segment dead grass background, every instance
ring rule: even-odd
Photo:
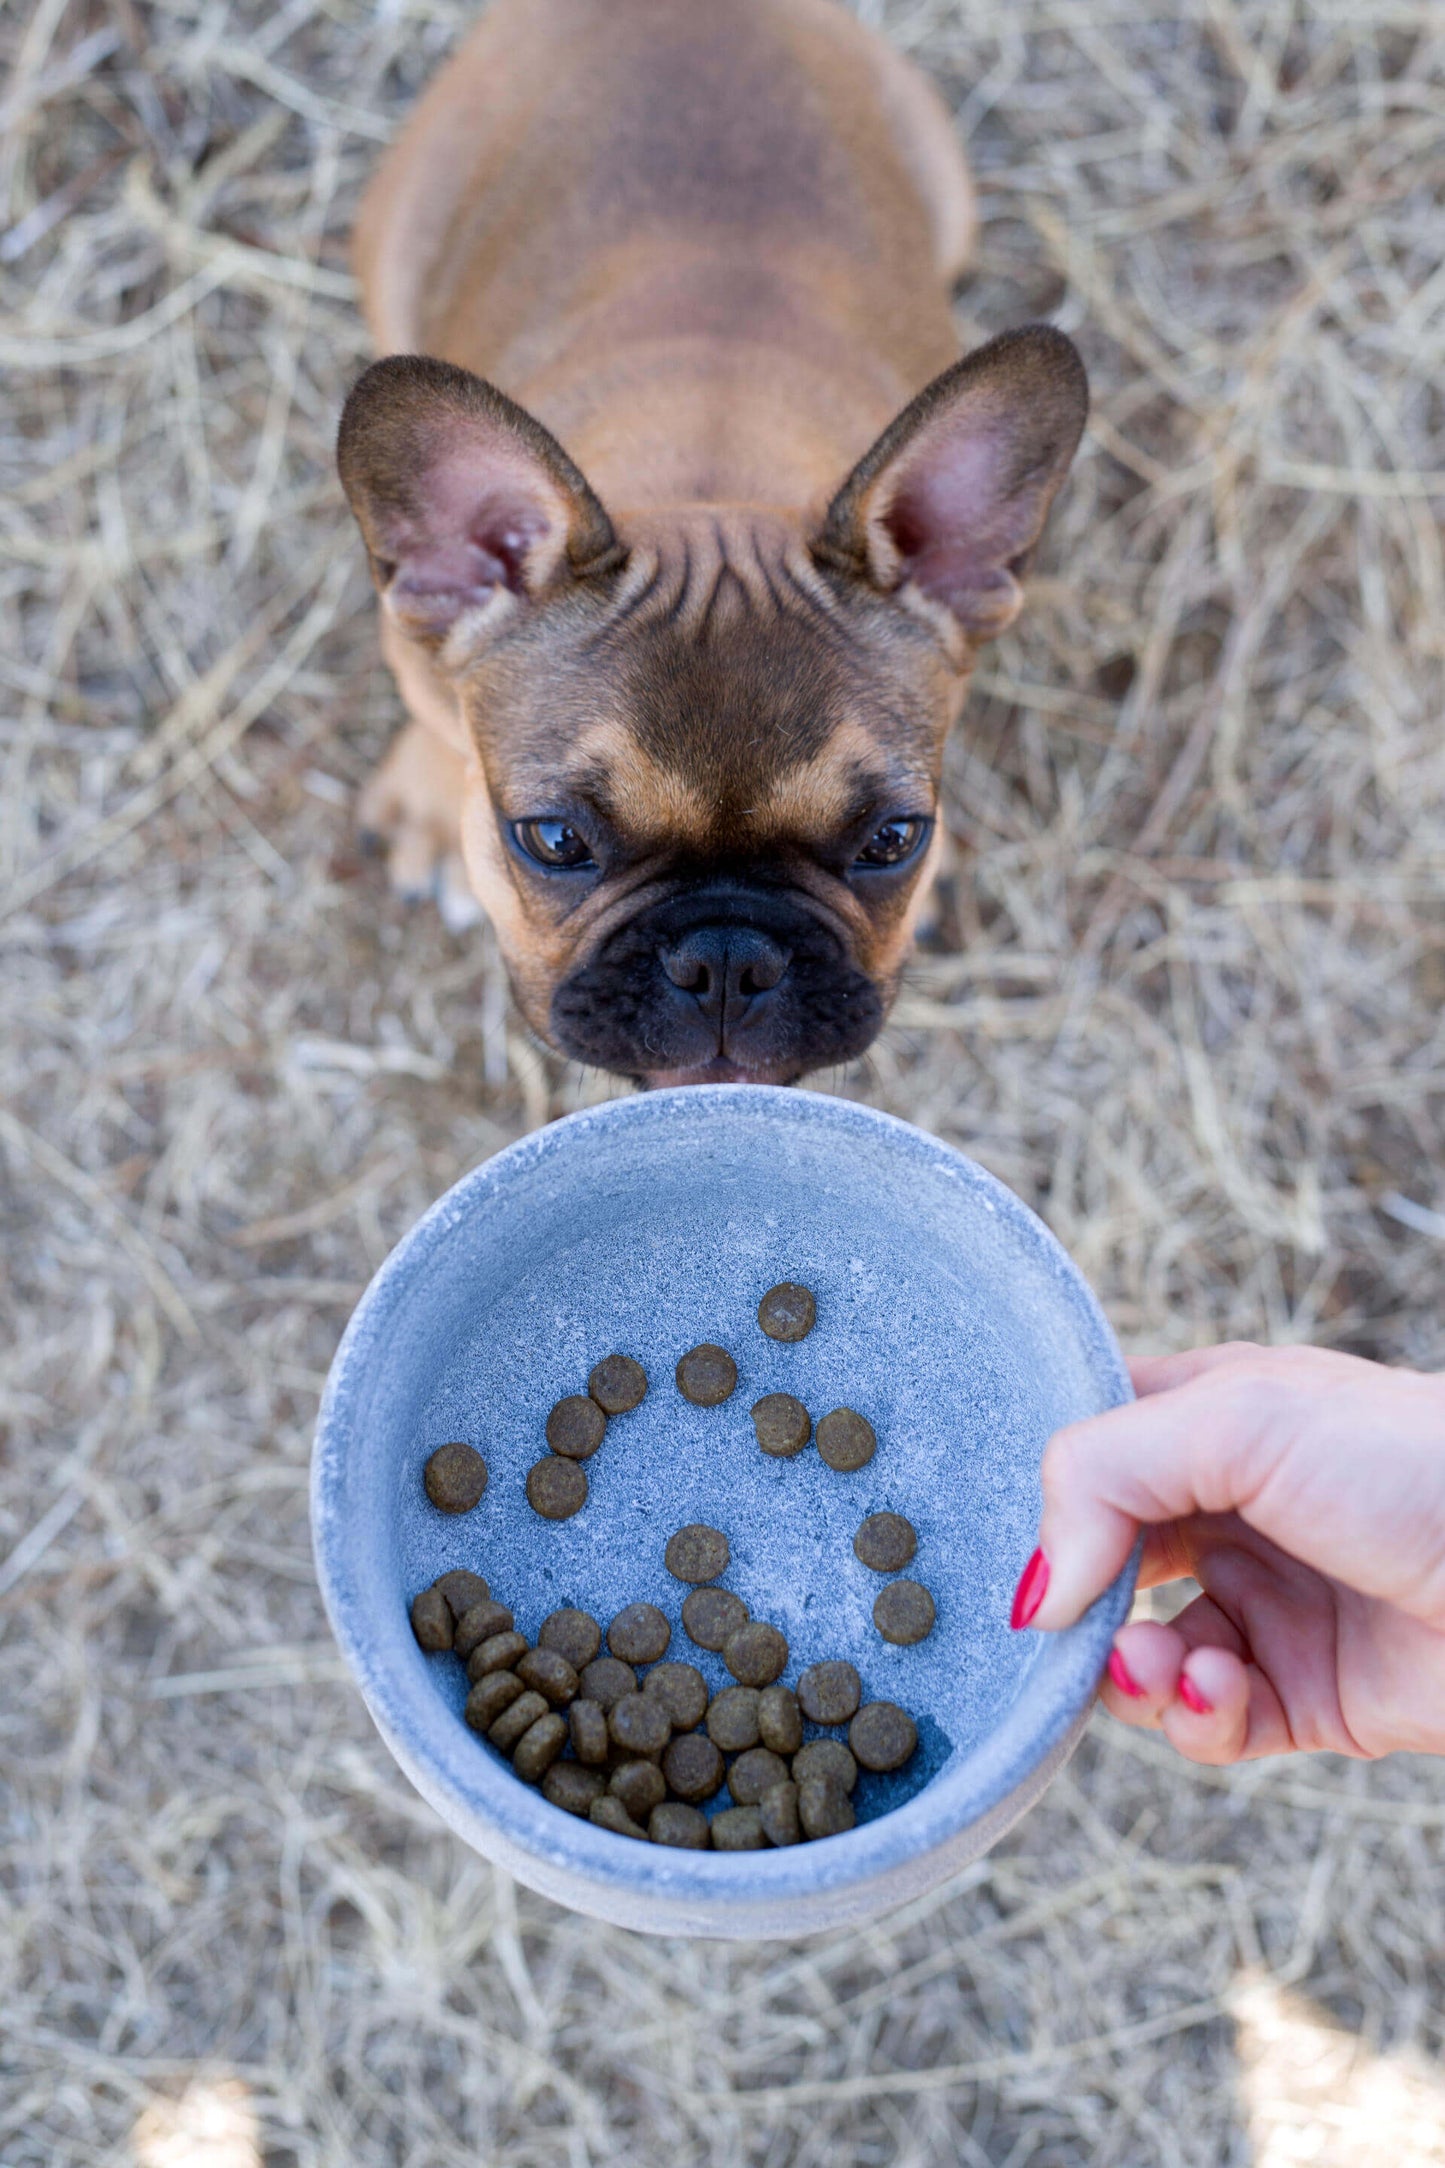
[[[352,850],[348,804],[397,718],[329,451],[340,397],[364,358],[345,261],[347,223],[368,166],[468,13],[453,0],[37,0],[4,16],[0,570],[3,1194],[8,1319],[1,1482],[0,2160],[5,2168],[344,2168],[1038,2164],[1437,2164],[1445,2159],[1445,1808],[1438,1765],[1334,1763],[1197,1774],[1106,1725],[1016,1836],[940,1896],[872,1929],[795,1947],[678,1946],[597,1929],[517,1889],[452,1842],[389,1764],[332,1654],[311,1576],[304,1478],[319,1385],[349,1305],[392,1240],[457,1173],[524,1129],[609,1088],[538,1053],[515,1023],[490,942],[397,908]],[[1241,1333],[1445,1364],[1445,570],[1445,15],[1429,0],[885,0],[866,9],[931,67],[955,105],[982,184],[983,252],[959,305],[968,338],[1047,311],[1086,349],[1098,404],[1024,628],[992,653],[949,764],[949,820],[962,849],[948,919],[867,1067],[833,1080],[973,1151],[1048,1215],[1137,1347]]]

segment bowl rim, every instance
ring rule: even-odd
[[[1090,1363],[1111,1406],[1134,1397],[1123,1355],[1096,1296],[1050,1228],[1000,1180],[958,1150],[901,1119],[857,1101],[788,1087],[710,1085],[679,1087],[602,1102],[532,1131],[472,1168],[434,1202],[384,1259],[356,1305],[333,1359],[318,1418],[309,1485],[315,1567],[332,1631],[384,1741],[437,1812],[476,1845],[490,1832],[522,1878],[533,1861],[544,1885],[593,1883],[603,1906],[608,1892],[720,1914],[729,1902],[791,1904],[872,1881],[939,1848],[997,1808],[1080,1727],[1133,1594],[1137,1554],[1074,1626],[1046,1636],[1024,1685],[994,1728],[904,1804],[842,1835],[784,1849],[748,1853],[745,1880],[736,1856],[680,1850],[625,1839],[555,1808],[484,1751],[440,1695],[417,1695],[409,1641],[364,1631],[367,1611],[342,1498],[348,1455],[362,1443],[354,1427],[375,1353],[416,1281],[460,1226],[480,1214],[518,1177],[581,1147],[598,1131],[684,1121],[824,1124],[839,1135],[881,1143],[921,1169],[969,1189],[1061,1283],[1061,1300],[1072,1302]]]

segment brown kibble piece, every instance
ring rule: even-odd
[[[892,1702],[876,1701],[865,1705],[854,1718],[849,1729],[848,1744],[858,1763],[867,1770],[884,1772],[898,1769],[910,1758],[917,1744],[916,1726],[908,1714]]]
[[[444,1596],[433,1586],[420,1592],[412,1602],[410,1616],[413,1632],[420,1647],[430,1653],[444,1652],[453,1646],[454,1634],[453,1616]]]
[[[731,1591],[703,1586],[694,1590],[683,1600],[682,1623],[687,1634],[696,1645],[714,1653],[720,1652],[731,1634],[747,1622],[749,1614],[747,1605]]]
[[[605,1434],[607,1418],[597,1403],[589,1395],[568,1395],[558,1402],[548,1416],[545,1428],[547,1443],[553,1453],[574,1461],[586,1460],[599,1448]]]
[[[660,1804],[652,1810],[647,1827],[648,1838],[654,1843],[680,1848],[707,1849],[710,1844],[710,1831],[706,1817],[695,1807],[673,1801]]]
[[[759,1326],[766,1335],[779,1342],[794,1343],[802,1341],[813,1328],[816,1318],[816,1303],[812,1291],[798,1283],[782,1282],[770,1289],[762,1298],[757,1313]]]
[[[665,1751],[662,1762],[662,1772],[670,1789],[684,1801],[695,1802],[711,1798],[722,1784],[724,1775],[724,1757],[711,1739],[703,1734],[691,1733],[673,1739]]]
[[[608,1786],[609,1793],[620,1800],[635,1820],[643,1824],[654,1807],[661,1803],[666,1795],[666,1783],[662,1772],[656,1764],[647,1760],[633,1760],[622,1764],[612,1773]]]
[[[525,1691],[520,1681],[511,1672],[497,1672],[489,1675],[471,1688],[464,1707],[464,1719],[472,1729],[485,1733],[507,1707],[519,1699]]]
[[[828,1466],[838,1472],[855,1472],[871,1461],[878,1443],[872,1427],[862,1415],[849,1408],[838,1408],[821,1418],[817,1425],[817,1443],[820,1456]]]
[[[911,1561],[916,1552],[917,1538],[913,1525],[904,1517],[892,1512],[879,1512],[865,1519],[855,1535],[853,1547],[860,1562],[873,1571],[885,1573],[898,1572]]]
[[[580,1676],[580,1693],[586,1700],[599,1703],[606,1712],[624,1695],[637,1691],[636,1675],[632,1668],[614,1656],[596,1658],[585,1666]]]
[[[589,1820],[596,1825],[622,1836],[646,1841],[647,1832],[632,1819],[621,1801],[610,1795],[605,1794],[594,1801],[589,1811]]]
[[[555,1650],[537,1648],[528,1651],[517,1660],[515,1667],[517,1675],[527,1687],[540,1691],[554,1708],[565,1708],[576,1696],[580,1687],[576,1669]]]
[[[664,1559],[667,1570],[677,1579],[689,1583],[705,1583],[713,1581],[726,1570],[730,1559],[730,1547],[725,1534],[704,1524],[689,1524],[675,1532],[666,1545]]]
[[[540,1516],[553,1520],[561,1520],[574,1516],[586,1501],[588,1490],[587,1476],[577,1462],[550,1454],[533,1466],[526,1479],[526,1495],[529,1503]]]
[[[488,1478],[487,1466],[481,1455],[468,1444],[457,1442],[442,1445],[428,1457],[424,1470],[424,1487],[432,1504],[451,1515],[471,1510],[479,1501],[486,1489]]]
[[[466,1612],[489,1599],[491,1592],[488,1582],[480,1575],[465,1569],[454,1569],[438,1577],[434,1585],[447,1603],[454,1618],[459,1621]]]
[[[500,1750],[509,1754],[528,1730],[540,1719],[550,1713],[545,1699],[535,1691],[525,1691],[494,1720],[486,1736]]]
[[[646,1676],[643,1692],[663,1701],[675,1730],[690,1731],[703,1721],[709,1697],[707,1685],[701,1673],[693,1665],[675,1661],[656,1665]]]
[[[796,1694],[789,1688],[775,1684],[765,1689],[759,1697],[759,1732],[762,1745],[779,1754],[791,1755],[801,1747],[803,1738],[802,1712]]]
[[[596,1657],[601,1647],[602,1633],[599,1623],[584,1611],[573,1608],[564,1608],[554,1612],[543,1621],[537,1636],[538,1646],[559,1653],[579,1672]]]
[[[761,1688],[770,1685],[780,1676],[788,1661],[789,1649],[787,1641],[778,1629],[765,1623],[753,1621],[740,1628],[728,1637],[722,1652],[724,1663],[735,1679],[744,1686]]]
[[[612,1354],[600,1360],[588,1375],[588,1393],[607,1416],[630,1412],[640,1404],[647,1392],[647,1378],[642,1366],[632,1358],[622,1354]]]
[[[873,1607],[874,1624],[885,1640],[897,1645],[912,1645],[925,1639],[934,1626],[936,1614],[933,1598],[927,1589],[915,1581],[900,1578],[880,1591]]]
[[[599,1703],[589,1700],[575,1700],[569,1707],[568,1722],[573,1748],[579,1762],[594,1766],[605,1764],[609,1758],[611,1744],[605,1711]]]
[[[812,1419],[805,1405],[793,1395],[779,1392],[765,1395],[752,1405],[751,1413],[758,1444],[763,1452],[773,1457],[793,1457],[806,1446],[812,1431]]]
[[[612,1655],[631,1664],[643,1664],[657,1661],[665,1654],[671,1635],[670,1625],[663,1611],[648,1603],[636,1603],[626,1607],[613,1618],[607,1630],[607,1644]]]
[[[845,1832],[855,1827],[856,1816],[850,1799],[837,1780],[829,1777],[809,1777],[798,1785],[798,1816],[806,1838],[816,1839]]]
[[[558,1758],[567,1742],[568,1732],[566,1720],[554,1710],[535,1721],[521,1737],[513,1754],[513,1768],[518,1777],[529,1783],[540,1783],[547,1771]]]
[[[812,1722],[824,1725],[837,1725],[848,1721],[858,1709],[861,1698],[861,1681],[855,1667],[845,1661],[833,1660],[814,1664],[804,1671],[798,1679],[797,1694],[803,1714]]]
[[[857,1780],[857,1764],[852,1753],[840,1740],[820,1739],[806,1743],[792,1759],[792,1774],[794,1781],[800,1784],[808,1779],[825,1777],[837,1781],[845,1792],[851,1795]]]
[[[726,1752],[745,1751],[759,1743],[759,1692],[752,1687],[736,1686],[724,1689],[714,1696],[707,1710],[706,1721],[708,1735],[715,1745]]]
[[[527,1652],[528,1645],[524,1636],[514,1631],[497,1633],[478,1644],[468,1660],[468,1677],[474,1683],[494,1671],[515,1669],[518,1659]]]
[[[738,1755],[728,1773],[728,1788],[736,1805],[757,1805],[765,1792],[789,1780],[788,1766],[779,1756],[761,1745]]]
[[[800,1842],[802,1836],[798,1808],[798,1786],[790,1780],[776,1784],[763,1794],[758,1803],[764,1835],[772,1845],[782,1847]]]
[[[468,1660],[477,1647],[495,1635],[511,1631],[515,1622],[509,1607],[494,1600],[487,1599],[470,1608],[458,1621],[455,1628],[454,1643],[457,1654]]]
[[[605,1792],[606,1780],[597,1770],[581,1767],[577,1762],[554,1762],[545,1775],[541,1786],[543,1796],[551,1805],[586,1819],[591,1803]]]
[[[678,1361],[675,1374],[678,1389],[689,1402],[702,1406],[720,1405],[729,1398],[737,1383],[736,1364],[728,1352],[715,1344],[703,1343],[691,1350]]]
[[[661,1699],[640,1693],[621,1696],[608,1713],[608,1728],[614,1743],[628,1753],[643,1758],[660,1755],[671,1737],[671,1719]]]
[[[713,1848],[723,1852],[762,1848],[766,1842],[759,1809],[756,1805],[730,1807],[714,1816],[709,1824]]]

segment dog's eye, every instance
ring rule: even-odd
[[[516,822],[512,829],[521,850],[536,862],[549,868],[576,869],[594,864],[592,851],[584,837],[565,820],[541,818]]]
[[[930,825],[923,817],[898,817],[881,824],[858,855],[856,863],[865,867],[896,867],[914,855]]]

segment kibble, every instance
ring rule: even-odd
[[[663,1773],[655,1763],[645,1760],[634,1760],[621,1764],[611,1775],[608,1786],[609,1793],[620,1800],[636,1821],[643,1824],[654,1807],[665,1799],[667,1787]]]
[[[485,1491],[488,1479],[487,1465],[481,1455],[468,1444],[455,1442],[443,1445],[430,1455],[424,1468],[424,1487],[432,1504],[449,1514],[460,1514],[475,1507]]]
[[[558,1758],[567,1742],[568,1732],[565,1718],[553,1711],[534,1721],[518,1742],[513,1753],[513,1768],[518,1777],[529,1783],[540,1783],[547,1771]]]
[[[917,1744],[916,1725],[906,1712],[891,1702],[878,1701],[864,1705],[851,1722],[848,1737],[849,1746],[858,1763],[867,1770],[883,1772],[898,1769],[910,1758]]]
[[[488,1728],[487,1737],[501,1752],[510,1753],[533,1724],[550,1713],[545,1698],[533,1691],[525,1691],[503,1711]]]
[[[421,1591],[412,1602],[410,1616],[413,1633],[420,1647],[431,1654],[448,1650],[453,1646],[454,1634],[453,1614],[445,1598],[436,1587]]]
[[[580,1687],[577,1670],[557,1651],[540,1648],[528,1650],[515,1664],[516,1675],[529,1687],[541,1692],[553,1708],[565,1708],[576,1696]]]
[[[797,1695],[803,1714],[812,1722],[823,1725],[837,1725],[847,1722],[856,1712],[861,1702],[861,1680],[853,1665],[845,1661],[823,1661],[808,1667],[798,1679]]]
[[[709,1697],[707,1685],[701,1673],[691,1664],[673,1661],[657,1664],[645,1677],[643,1691],[662,1700],[675,1730],[690,1731],[703,1721]]]
[[[630,1755],[642,1758],[661,1755],[671,1736],[671,1720],[661,1699],[640,1693],[621,1696],[608,1713],[608,1728],[613,1741]]]
[[[854,1551],[860,1562],[871,1570],[882,1573],[898,1572],[911,1561],[916,1552],[917,1536],[912,1525],[905,1517],[885,1510],[870,1516],[861,1524],[854,1538]]]
[[[564,1607],[550,1614],[542,1623],[537,1636],[538,1646],[558,1653],[579,1672],[596,1657],[601,1647],[602,1634],[600,1624],[583,1610]]]
[[[812,1330],[816,1320],[816,1301],[811,1291],[798,1283],[782,1282],[770,1289],[762,1298],[757,1313],[759,1325],[765,1334],[776,1341],[788,1343],[800,1342]]]
[[[637,1676],[631,1667],[614,1656],[604,1656],[587,1663],[580,1676],[580,1693],[586,1700],[600,1704],[604,1711],[608,1711],[621,1696],[637,1691]]]
[[[545,1428],[547,1443],[553,1453],[575,1461],[587,1460],[599,1447],[605,1434],[607,1417],[594,1399],[587,1395],[570,1395],[557,1402],[548,1416]]]
[[[884,1639],[896,1645],[911,1645],[922,1641],[932,1631],[936,1614],[934,1600],[927,1589],[915,1581],[902,1579],[890,1583],[880,1592],[873,1606],[873,1616],[876,1627]]]
[[[528,1645],[524,1636],[514,1631],[497,1633],[478,1644],[468,1660],[468,1677],[474,1683],[494,1671],[515,1669],[518,1659],[527,1652]]]
[[[812,1419],[805,1405],[793,1395],[777,1392],[764,1396],[752,1405],[751,1413],[758,1444],[763,1452],[773,1457],[793,1457],[806,1446],[812,1431]]]
[[[507,1707],[519,1699],[525,1691],[520,1681],[510,1671],[491,1674],[471,1688],[463,1712],[466,1723],[475,1731],[486,1732]]]
[[[730,1558],[730,1548],[726,1534],[705,1524],[689,1524],[675,1532],[666,1545],[664,1559],[666,1569],[678,1580],[694,1584],[712,1582],[727,1569]]]
[[[606,1763],[609,1759],[611,1744],[605,1711],[598,1702],[587,1700],[575,1700],[569,1707],[568,1721],[573,1750],[579,1762],[596,1767]]]
[[[761,1688],[770,1685],[781,1675],[788,1661],[789,1649],[786,1639],[777,1628],[762,1622],[750,1622],[729,1635],[722,1652],[723,1660],[730,1673],[743,1686]]]
[[[645,1841],[647,1832],[632,1819],[621,1801],[607,1793],[593,1802],[589,1810],[589,1820],[594,1824],[621,1836]]]
[[[553,1520],[563,1520],[577,1514],[589,1495],[587,1477],[578,1462],[550,1454],[533,1466],[526,1479],[526,1495],[529,1503],[540,1516]]]
[[[808,1777],[798,1785],[798,1816],[804,1835],[811,1840],[846,1832],[854,1827],[856,1818],[850,1798],[837,1781],[829,1777]]]
[[[734,1801],[738,1805],[757,1805],[766,1791],[789,1780],[788,1766],[779,1756],[762,1745],[739,1754],[728,1772],[728,1787]]]
[[[511,1631],[514,1624],[513,1614],[507,1606],[487,1598],[468,1609],[457,1622],[454,1637],[455,1652],[466,1661],[478,1646],[495,1635]]]
[[[606,1780],[597,1770],[582,1767],[576,1762],[554,1762],[545,1775],[541,1786],[543,1796],[551,1805],[586,1819],[591,1803],[605,1792]]]
[[[763,1848],[766,1842],[758,1805],[731,1807],[715,1815],[709,1825],[713,1848],[719,1851],[736,1851]]]
[[[818,1739],[807,1743],[792,1759],[792,1774],[794,1781],[800,1784],[806,1780],[826,1778],[838,1782],[846,1794],[853,1792],[857,1777],[857,1764],[852,1753],[840,1740]]]
[[[747,1622],[749,1614],[747,1605],[731,1591],[710,1587],[693,1589],[682,1604],[682,1624],[689,1637],[697,1646],[714,1653],[720,1653],[730,1635]]]
[[[817,1426],[817,1443],[820,1456],[828,1466],[837,1472],[855,1472],[872,1460],[878,1442],[871,1425],[854,1409],[838,1408],[821,1418]]]
[[[762,1745],[779,1754],[791,1755],[801,1747],[803,1739],[803,1716],[797,1695],[789,1688],[775,1684],[762,1691],[759,1698],[758,1715],[759,1732]]]
[[[489,1599],[491,1592],[488,1582],[481,1576],[465,1569],[455,1569],[440,1576],[434,1585],[447,1603],[455,1620],[459,1620],[469,1610]]]
[[[723,1756],[711,1738],[699,1733],[690,1733],[673,1739],[665,1751],[662,1762],[662,1772],[670,1789],[683,1801],[695,1802],[711,1798],[721,1785],[725,1774]]]
[[[612,1655],[631,1664],[643,1664],[657,1661],[665,1654],[671,1635],[670,1625],[663,1611],[648,1603],[636,1603],[626,1607],[613,1618],[607,1630],[607,1644]]]
[[[622,1354],[612,1354],[600,1360],[588,1375],[588,1393],[607,1416],[630,1412],[640,1404],[647,1392],[647,1378],[642,1366],[632,1358]]]
[[[710,1829],[706,1818],[696,1807],[672,1801],[654,1807],[648,1819],[647,1833],[651,1842],[678,1848],[707,1849],[710,1844]]]
[[[726,1350],[714,1344],[704,1343],[692,1349],[679,1360],[675,1373],[678,1389],[689,1402],[701,1406],[716,1406],[726,1401],[737,1385],[737,1369],[734,1360]]]
[[[714,1744],[725,1752],[745,1751],[759,1744],[759,1692],[752,1687],[737,1686],[724,1689],[714,1696],[706,1713],[707,1734]]]
[[[774,1785],[762,1795],[758,1803],[764,1835],[772,1845],[782,1847],[800,1842],[802,1834],[798,1808],[798,1786],[789,1780]]]

